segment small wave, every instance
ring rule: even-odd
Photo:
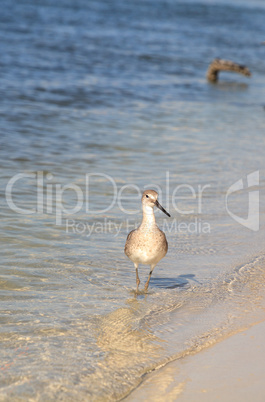
[[[232,273],[224,275],[209,284],[195,284],[186,288],[185,276],[183,280],[184,288],[181,292],[177,292],[175,287],[156,285],[158,290],[139,298],[135,297],[127,300],[127,306],[116,310],[102,317],[98,317],[95,332],[98,347],[104,354],[104,358],[99,361],[93,373],[89,378],[91,400],[117,400],[125,396],[141,383],[146,373],[159,368],[171,361],[196,353],[215,343],[223,337],[237,329],[248,320],[252,320],[260,313],[259,304],[259,293],[265,278],[265,256],[257,256],[247,263],[236,267]],[[157,282],[163,285],[163,281],[157,278]],[[164,284],[169,285],[165,279]]]

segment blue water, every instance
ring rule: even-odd
[[[262,1],[139,1],[129,2],[100,0],[94,1],[27,1],[3,0],[0,17],[0,108],[1,226],[0,230],[1,268],[0,290],[1,306],[1,363],[0,400],[118,400],[133,390],[142,380],[145,373],[183,355],[208,339],[214,340],[239,326],[243,315],[250,317],[264,314],[259,301],[264,279],[265,177],[264,155],[265,147],[265,45],[265,8]],[[158,225],[165,231],[169,245],[168,255],[155,267],[148,294],[135,295],[135,275],[133,264],[125,256],[123,250],[127,234],[141,221],[140,193],[147,188],[158,190],[160,203],[171,213],[171,219],[156,212]],[[253,75],[249,78],[223,71],[217,84],[207,84],[206,73],[209,64],[216,56],[247,65]],[[248,221],[249,194],[259,193],[259,207],[254,209],[253,220]],[[228,197],[228,210],[225,202],[228,189],[242,178],[243,189]],[[141,266],[139,272],[142,284],[148,276],[148,267]],[[247,177],[254,187],[247,190]]]

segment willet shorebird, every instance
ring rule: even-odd
[[[150,265],[150,270],[148,279],[143,290],[147,291],[150,279],[153,271],[158,262],[166,255],[168,248],[167,240],[164,232],[159,229],[156,223],[153,209],[155,205],[167,215],[170,217],[170,215],[159,203],[157,199],[158,195],[156,191],[152,190],[145,190],[142,196],[143,217],[141,225],[136,229],[130,232],[127,238],[125,246],[125,253],[134,264],[136,271],[136,284],[137,286],[136,291],[137,293],[140,282],[138,274],[138,264]]]

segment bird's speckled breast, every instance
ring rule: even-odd
[[[168,249],[168,245],[165,234],[156,226],[157,227],[148,228],[148,230],[141,228],[141,227],[131,232],[128,237],[126,242],[125,249],[125,254],[134,262],[140,262],[147,265],[157,263],[166,255]]]

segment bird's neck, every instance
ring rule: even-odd
[[[156,224],[154,212],[152,207],[144,205],[143,208],[143,217],[141,225],[141,227],[149,227],[156,226]]]

